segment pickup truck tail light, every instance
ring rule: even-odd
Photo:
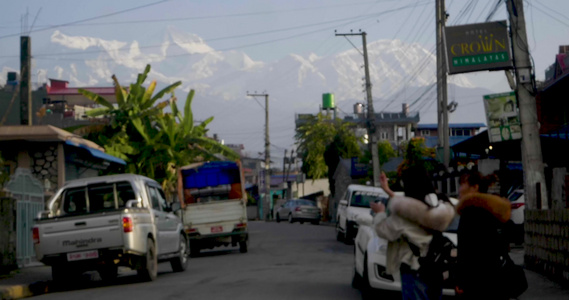
[[[297,211],[301,211],[301,208],[300,207],[296,207],[295,210],[295,211],[299,212]]]
[[[235,228],[241,229],[239,228],[245,228],[247,227],[247,223],[239,223],[235,225]]]
[[[123,217],[122,222],[123,220],[123,229],[124,233],[128,233],[133,231],[133,221],[131,217]]]
[[[33,243],[35,244],[39,244],[40,242],[39,233],[39,229],[37,227],[33,227]]]

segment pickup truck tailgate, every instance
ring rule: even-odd
[[[235,200],[218,201],[207,203],[200,203],[187,205],[184,210],[184,223],[193,227],[201,225],[218,223],[233,222],[237,223],[242,222],[246,222],[246,214],[243,201],[239,199]]]
[[[88,216],[68,217],[55,219],[42,223],[38,226],[40,242],[38,246],[41,247],[43,255],[48,255],[88,250],[106,248],[119,247],[123,245],[122,219],[122,214],[119,212],[108,214],[99,214]]]

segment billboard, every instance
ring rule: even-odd
[[[507,22],[504,20],[493,22],[472,24],[457,26],[445,27],[444,34],[448,71],[449,74],[454,74],[486,70],[500,70],[513,68],[513,66],[510,43],[508,32]]]
[[[488,132],[490,143],[512,140],[521,139],[522,137],[521,125],[515,92],[506,92],[508,93],[493,94],[484,96],[484,104],[487,118]]]

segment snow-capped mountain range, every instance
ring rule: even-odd
[[[290,149],[293,143],[295,113],[317,113],[324,93],[334,93],[339,112],[351,113],[353,104],[366,101],[363,89],[363,58],[359,50],[354,49],[322,58],[314,54],[305,55],[291,54],[275,62],[254,61],[244,52],[235,50],[227,51],[217,51],[208,45],[198,36],[170,26],[164,33],[161,44],[149,46],[141,45],[136,41],[121,41],[82,36],[71,36],[59,31],[54,31],[48,45],[31,50],[35,58],[34,66],[41,82],[51,78],[68,80],[71,86],[108,86],[112,84],[111,77],[114,73],[124,85],[132,82],[148,63],[153,68],[149,77],[164,85],[181,80],[183,91],[196,90],[196,97],[193,103],[193,109],[196,119],[205,119],[210,116],[215,116],[214,122],[209,126],[211,133],[216,133],[228,143],[243,143],[250,152],[263,151],[264,127],[264,110],[246,92],[265,92],[269,94],[270,104],[271,141],[279,152],[285,147]],[[436,82],[435,56],[419,44],[407,44],[399,40],[381,40],[368,43],[372,91],[376,111],[380,111],[388,103],[396,99],[385,111],[400,111],[402,102],[412,103],[427,88]],[[484,122],[482,101],[472,102],[479,95],[491,93],[487,90],[478,89],[463,75],[449,76],[450,95],[455,97],[460,106],[451,118],[461,122]],[[421,122],[436,123],[435,105],[422,105]],[[19,69],[17,59],[3,64],[0,82],[5,82],[7,70]],[[179,105],[183,105],[184,93],[178,91]],[[461,100],[462,95],[469,95],[472,99]],[[461,109],[461,103],[473,103]],[[264,99],[257,99],[260,105],[264,105]],[[411,110],[420,107],[420,100]],[[430,112],[425,108],[433,106]],[[437,95],[424,97],[431,99]]]

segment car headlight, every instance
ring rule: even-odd
[[[378,238],[374,238],[371,242],[371,249],[375,252],[384,255],[386,255],[387,249],[387,244],[383,243],[380,243],[380,241]]]

